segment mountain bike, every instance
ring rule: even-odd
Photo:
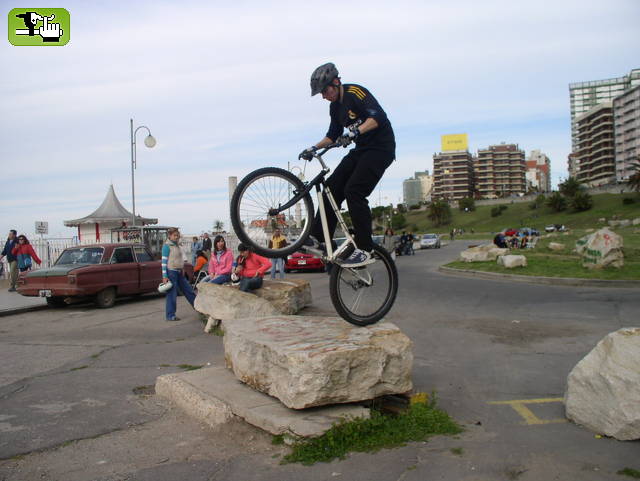
[[[282,258],[302,249],[320,256],[330,267],[330,298],[336,310],[343,319],[358,326],[370,325],[384,317],[392,307],[397,294],[398,278],[396,266],[389,253],[381,246],[374,244],[373,253],[374,262],[365,266],[352,268],[341,265],[341,259],[356,248],[354,239],[325,180],[330,171],[322,157],[329,150],[343,144],[335,143],[313,153],[313,157],[319,161],[322,169],[311,181],[305,182],[288,170],[274,167],[261,168],[248,174],[237,186],[231,200],[230,217],[234,230],[240,241],[251,247],[254,252],[269,258]],[[312,189],[316,191],[324,239],[325,251],[305,246],[314,221],[314,207],[310,193]],[[333,243],[328,228],[323,195],[327,198],[346,239],[339,247]],[[286,247],[274,249],[267,246],[274,229],[279,229],[289,242]]]

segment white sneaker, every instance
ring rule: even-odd
[[[356,249],[349,257],[343,260],[335,261],[341,266],[350,268],[361,267],[375,262],[375,259],[373,257],[372,252],[369,252],[358,249]]]

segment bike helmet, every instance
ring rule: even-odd
[[[165,293],[169,291],[173,286],[172,282],[169,280],[165,283],[160,283],[158,287],[158,292],[163,293]]]
[[[339,77],[339,72],[333,63],[327,63],[315,69],[311,76],[310,84],[311,88],[311,97],[321,92],[326,86],[330,85],[334,78]]]
[[[240,284],[240,279],[239,277],[236,273],[232,273],[231,275],[231,279],[232,285],[234,285],[235,286]]]

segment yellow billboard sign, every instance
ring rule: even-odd
[[[459,134],[441,135],[441,148],[443,152],[445,151],[468,150],[468,138],[466,133],[464,134]]]

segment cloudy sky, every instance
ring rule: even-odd
[[[112,182],[121,202],[131,210],[130,117],[138,125],[147,125],[159,143],[151,150],[143,146],[143,130],[138,133],[138,167],[136,171],[136,209],[141,215],[160,218],[160,224],[181,226],[186,234],[210,230],[215,219],[227,222],[227,179],[263,166],[297,164],[297,153],[324,136],[328,123],[328,102],[309,95],[309,75],[318,64],[335,61],[345,82],[361,83],[373,92],[391,119],[397,138],[397,161],[391,166],[371,199],[372,205],[400,201],[403,180],[419,170],[432,170],[432,154],[440,149],[440,134],[468,132],[471,151],[501,142],[518,143],[523,150],[542,149],[552,160],[553,181],[566,176],[566,157],[570,151],[569,82],[619,77],[640,66],[640,0],[477,1],[473,0],[298,2],[141,1],[103,2],[67,1],[50,6],[65,7],[71,14],[71,42],[62,48],[13,47],[5,40],[0,48],[3,75],[0,79],[0,161],[2,176],[1,229],[33,233],[35,220],[49,221],[50,236],[69,237],[76,231],[63,226],[63,220],[85,216],[98,207]],[[1,1],[5,11],[31,3]],[[335,167],[343,151],[326,156]]]

